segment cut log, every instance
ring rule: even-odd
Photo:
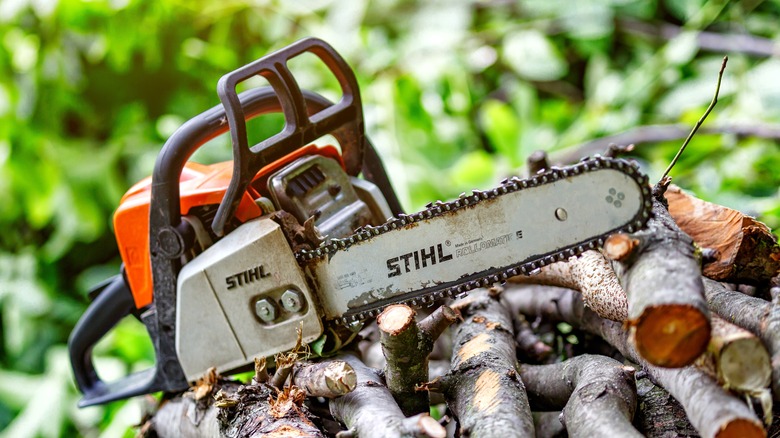
[[[669,204],[669,213],[682,230],[686,232],[701,247],[715,250],[715,260],[703,265],[703,274],[712,279],[734,283],[767,284],[771,278],[776,276],[780,269],[780,248],[775,237],[767,226],[753,218],[735,210],[699,199],[683,191],[678,186],[670,186],[665,194]]]
[[[594,310],[597,314],[605,318],[621,322],[626,320],[628,316],[628,302],[625,294],[613,270],[607,261],[599,252],[591,250],[583,253],[580,257],[572,258],[567,261],[554,263],[543,267],[538,274],[531,276],[518,276],[510,278],[510,282],[526,284],[541,284],[566,288],[580,291],[587,306]]]
[[[303,390],[307,396],[317,397],[332,398],[338,397],[346,394],[355,389],[357,381],[356,374],[350,365],[342,361],[331,360],[327,361],[312,363],[308,362],[299,362],[295,364],[292,374],[292,384]]]
[[[772,372],[769,355],[761,340],[749,331],[727,321],[716,315],[712,315],[712,335],[708,349],[708,356],[711,356],[717,371],[717,379],[727,388],[748,393],[759,393],[765,390],[770,385]]]
[[[642,357],[653,365],[668,367],[681,367],[691,363],[706,350],[710,336],[709,312],[707,308],[698,262],[694,255],[695,251],[692,239],[678,228],[661,202],[654,199],[653,216],[648,222],[646,228],[630,235],[630,239],[638,242],[630,255],[626,255],[620,260],[613,260],[611,264],[628,298],[628,321],[637,350]]]
[[[461,436],[500,437],[534,437],[533,420],[524,386],[515,370],[515,345],[510,310],[501,303],[497,293],[489,293],[483,289],[474,292],[459,304],[455,303],[452,307],[461,309],[465,321],[458,324],[454,337],[454,344],[451,368],[448,374],[427,386],[431,389],[444,392],[450,409],[457,418]]]
[[[164,403],[150,420],[152,426],[147,429],[147,436],[153,433],[160,437],[193,438],[221,436],[234,438],[263,437],[280,437],[301,436],[324,437],[323,433],[317,428],[303,402],[305,395],[294,387],[289,387],[277,395],[268,385],[243,385],[233,382],[220,382],[213,386],[213,392],[197,401],[194,392],[186,393]]]
[[[415,310],[405,305],[390,305],[377,318],[382,349],[386,359],[385,372],[385,379],[388,387],[406,416],[427,412],[431,409],[427,391],[417,391],[416,387],[428,382],[428,357],[432,350],[436,338],[450,325],[457,320],[457,314],[447,306],[442,306],[418,324],[415,320]]]
[[[569,435],[575,437],[613,436],[630,437],[643,437],[631,424],[636,408],[636,391],[633,368],[625,366],[613,359],[596,355],[582,355],[567,360],[561,363],[546,365],[518,365],[518,370],[525,385],[531,406],[535,409],[546,410],[563,409],[562,420]]]
[[[507,296],[518,295],[512,298],[512,304],[524,313],[534,316],[540,316],[556,321],[563,321],[581,329],[600,336],[620,351],[623,356],[643,366],[653,380],[672,394],[683,406],[691,423],[703,437],[764,437],[765,433],[760,421],[744,402],[728,393],[708,374],[692,366],[680,368],[665,368],[652,365],[640,355],[629,340],[629,334],[619,323],[602,318],[584,306],[581,295],[573,291],[559,288],[551,288],[546,292],[538,285],[532,294],[513,294],[507,291]],[[528,298],[529,303],[524,303],[524,298]]]
[[[752,332],[762,340],[771,357],[772,377],[772,393],[775,401],[780,401],[780,306],[761,299],[748,296],[739,292],[730,290],[718,282],[706,278],[704,282],[706,296],[711,309],[724,319]]]
[[[421,414],[410,418],[406,418],[390,392],[384,384],[377,371],[364,365],[356,356],[348,353],[343,353],[335,358],[349,364],[355,372],[357,377],[357,385],[355,390],[330,402],[330,410],[333,417],[345,425],[352,434],[361,438],[422,437],[442,438],[446,436],[446,432],[444,428],[427,414]]]

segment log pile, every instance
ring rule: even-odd
[[[773,421],[773,402],[780,400],[780,306],[771,300],[779,295],[780,247],[768,227],[738,212],[699,200],[674,186],[656,185],[652,219],[642,231],[610,236],[602,249],[544,267],[535,276],[511,278],[507,284],[476,291],[457,301],[438,303],[430,309],[413,309],[405,305],[391,305],[363,329],[360,342],[343,348],[337,357],[315,359],[300,353],[275,358],[275,372],[267,371],[265,359],[257,359],[254,376],[245,383],[208,375],[188,392],[163,401],[141,428],[143,436],[218,436],[241,437],[272,436],[405,437],[485,436],[652,436],[752,437],[777,436],[778,420]],[[540,173],[550,165],[537,153],[531,167]]]

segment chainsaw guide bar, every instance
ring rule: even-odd
[[[618,232],[633,232],[643,227],[651,215],[652,200],[647,178],[632,161],[597,156],[563,168],[555,168],[527,179],[509,178],[493,189],[464,194],[452,201],[431,203],[423,210],[410,215],[399,215],[378,226],[359,229],[350,237],[329,240],[316,249],[298,251],[295,256],[318,285],[319,296],[326,318],[347,325],[375,316],[387,305],[401,303],[429,305],[441,298],[465,295],[470,290],[500,283],[513,276],[533,274],[543,266],[577,256],[588,250],[601,246],[608,235]]]

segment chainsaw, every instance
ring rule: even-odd
[[[91,291],[92,301],[68,339],[70,356],[83,407],[159,391],[182,391],[212,368],[223,374],[240,370],[259,358],[290,350],[300,342],[311,343],[334,331],[355,329],[390,304],[427,305],[501,282],[514,275],[531,275],[545,265],[572,257],[601,245],[608,234],[641,229],[650,216],[651,200],[647,179],[633,162],[596,156],[567,167],[549,169],[527,179],[507,178],[494,188],[465,194],[449,202],[436,201],[413,215],[404,213],[376,150],[365,135],[361,99],[355,75],[343,58],[328,43],[309,37],[221,77],[217,87],[221,104],[187,121],[165,142],[151,175],[126,192],[114,216],[114,227],[123,265],[120,273]],[[155,366],[111,382],[102,381],[92,361],[92,347],[126,315],[138,318],[147,329],[155,350]],[[337,78],[342,96],[335,103],[313,92],[301,89],[287,65],[289,60],[304,53],[314,54]],[[233,161],[208,166],[187,161],[206,142],[229,131]],[[247,138],[247,120],[268,113],[283,113],[285,125],[281,132],[251,146]],[[271,85],[238,93],[235,87],[258,74]],[[314,143],[329,134],[338,146]]]

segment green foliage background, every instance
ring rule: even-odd
[[[0,2],[0,363],[0,436],[133,435],[129,427],[141,420],[141,399],[78,411],[65,346],[68,333],[86,307],[88,287],[117,272],[119,263],[110,218],[126,188],[149,173],[163,141],[184,121],[218,103],[214,85],[221,75],[309,34],[330,41],[356,70],[364,98],[368,133],[380,151],[406,208],[412,210],[434,199],[448,199],[471,188],[484,188],[522,167],[526,156],[537,148],[560,154],[588,140],[645,125],[695,122],[710,101],[722,55],[731,56],[718,105],[705,127],[770,126],[780,121],[780,59],[729,48],[701,47],[702,31],[718,34],[734,44],[747,36],[774,48],[780,1],[666,0],[478,0],[302,0],[156,0],[11,0]],[[698,135],[673,173],[676,182],[705,198],[757,215],[774,228],[780,225],[778,193],[780,150],[773,139],[730,134]],[[99,368],[108,379],[151,364],[152,352],[142,326],[128,319],[96,348]],[[658,178],[681,142],[676,140],[638,146],[638,153],[651,179]],[[196,158],[207,162],[230,157],[224,138]],[[658,38],[636,32],[648,25],[655,29],[665,24],[676,26],[677,35]],[[312,70],[300,77],[305,85],[328,88],[324,76]]]

